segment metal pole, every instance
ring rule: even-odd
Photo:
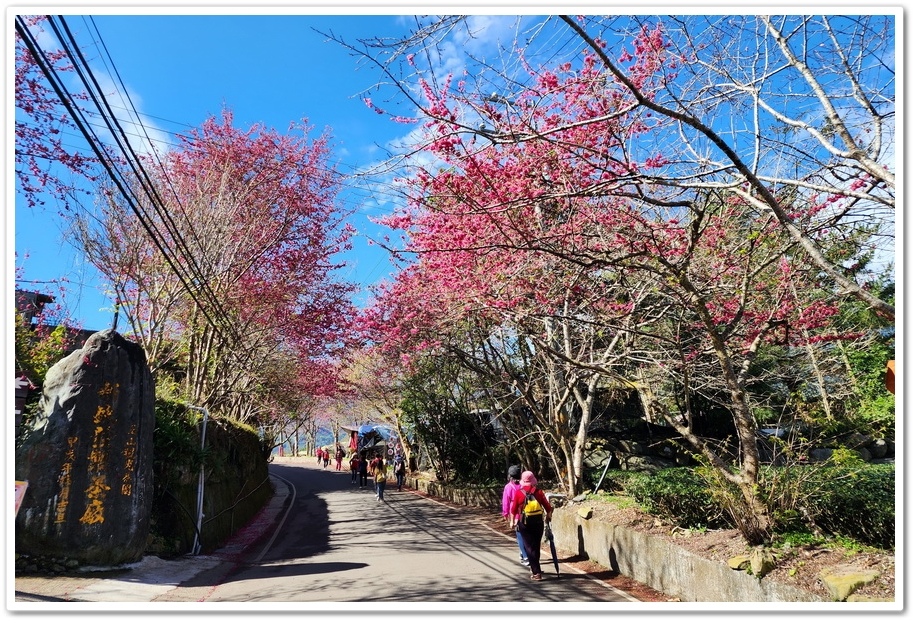
[[[196,555],[200,553],[201,544],[199,540],[202,525],[203,511],[204,481],[204,466],[202,461],[199,476],[197,502],[197,528],[195,534],[194,543],[192,547],[191,554]],[[205,408],[191,405],[187,405],[189,409],[200,411],[203,413],[203,418],[201,436],[201,450],[204,451],[205,443],[206,429],[208,418],[208,412]]]
[[[613,458],[613,452],[610,452],[607,462],[605,466],[602,474],[595,488],[594,492],[596,495],[598,491],[608,470],[610,464]]]
[[[119,301],[116,301],[114,310],[114,314],[111,328],[114,333],[117,329],[120,305]]]

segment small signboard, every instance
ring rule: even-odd
[[[17,515],[24,497],[28,485],[28,481],[20,481],[16,480],[15,483],[15,514]]]

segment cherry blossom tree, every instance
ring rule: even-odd
[[[622,358],[622,334],[602,333],[594,322],[582,322],[596,293],[585,272],[577,268],[564,275],[563,266],[547,255],[545,265],[537,268],[538,256],[524,251],[514,239],[500,239],[476,251],[467,249],[467,245],[450,238],[450,234],[467,239],[467,231],[496,233],[500,230],[472,223],[476,216],[429,211],[421,220],[428,229],[417,226],[411,249],[421,253],[418,265],[402,272],[394,283],[380,289],[380,300],[366,316],[376,345],[409,360],[411,353],[446,353],[476,376],[480,394],[478,400],[499,417],[502,430],[513,440],[516,455],[546,456],[573,494],[581,490],[583,453],[596,396],[614,363]],[[541,448],[527,453],[521,440],[537,439]]]
[[[183,398],[250,422],[268,413],[271,395],[299,382],[295,369],[323,376],[336,368],[323,365],[339,344],[352,311],[348,298],[350,286],[335,279],[333,256],[347,247],[351,233],[333,199],[340,179],[328,164],[327,137],[309,141],[306,123],[292,124],[285,135],[256,126],[245,132],[233,129],[231,112],[206,122],[160,160],[157,154],[129,164],[102,145],[111,179],[103,183],[98,162],[62,140],[66,130],[79,134],[77,123],[90,99],[78,91],[69,91],[64,80],[76,61],[66,51],[47,46],[48,41],[66,39],[58,21],[40,16],[16,18],[16,171],[19,194],[35,207],[50,198],[57,200],[90,258],[109,280],[136,339],[144,346],[154,371],[182,380]],[[98,211],[92,215],[81,195],[98,197]],[[80,202],[80,210],[69,210],[74,201]]]
[[[62,211],[72,210],[73,203],[89,196],[93,184],[102,178],[97,160],[86,150],[75,149],[66,138],[67,133],[77,133],[76,127],[42,69],[42,65],[55,72],[66,74],[71,71],[72,67],[65,52],[59,49],[32,50],[17,31],[15,39],[15,76],[14,80],[15,140],[14,165],[17,191],[31,208],[42,206],[50,199],[55,201]],[[20,18],[30,31],[44,32],[47,20],[45,16],[24,16]],[[85,99],[85,94],[71,94],[72,105],[80,105]]]
[[[847,267],[832,260],[821,242],[826,230],[855,231],[881,223],[872,241],[886,252],[893,241],[895,194],[894,150],[895,88],[894,74],[895,23],[894,16],[791,15],[783,16],[702,16],[634,20],[635,53],[624,52],[615,60],[607,52],[602,19],[560,17],[596,53],[603,68],[626,88],[631,104],[670,121],[666,130],[654,132],[667,149],[658,151],[659,166],[636,178],[635,183],[658,180],[691,193],[698,188],[715,188],[738,197],[764,213],[771,214],[818,268],[828,274],[840,290],[862,299],[880,316],[893,320],[894,307],[873,292],[869,281],[860,284],[850,277]],[[642,54],[652,55],[667,72],[656,75],[651,83],[661,88],[646,89],[627,67]],[[629,157],[639,163],[638,152]]]
[[[771,342],[799,345],[818,339],[837,307],[813,291],[857,295],[883,315],[894,311],[846,276],[841,263],[851,256],[835,253],[824,232],[842,232],[855,210],[830,208],[835,203],[851,206],[867,200],[875,211],[892,198],[892,178],[873,169],[870,155],[857,153],[836,165],[836,187],[806,186],[815,174],[825,178],[831,169],[806,170],[793,186],[770,178],[782,153],[796,148],[790,136],[752,166],[742,159],[746,143],[701,106],[701,99],[679,100],[676,88],[685,59],[671,53],[665,20],[639,24],[629,45],[620,44],[615,54],[628,68],[622,71],[610,58],[605,39],[588,37],[578,21],[562,18],[589,46],[579,60],[536,66],[521,51],[517,64],[527,69],[528,82],[498,76],[515,90],[510,98],[473,90],[467,81],[484,82],[480,75],[420,77],[416,91],[403,87],[425,119],[426,134],[417,147],[435,156],[432,166],[421,167],[407,180],[414,190],[409,210],[386,221],[408,233],[408,251],[418,254],[417,266],[394,286],[385,301],[387,329],[416,344],[434,344],[437,336],[417,327],[440,327],[472,313],[519,325],[536,318],[590,323],[629,346],[608,364],[591,349],[572,357],[547,330],[540,346],[556,358],[638,388],[648,416],[667,421],[716,468],[724,481],[728,505],[749,542],[764,542],[773,526],[757,484],[759,460],[748,373],[761,345]],[[725,405],[734,418],[735,448],[723,450],[695,433],[691,396],[705,395]],[[406,43],[432,56],[431,38],[458,21],[445,20]],[[711,170],[697,152],[696,137],[704,139],[704,159],[714,147],[724,158]],[[840,182],[842,166],[857,168],[874,182]],[[573,315],[559,293],[576,295]],[[412,298],[431,306],[426,310],[404,306]],[[578,269],[585,278],[578,284],[569,278]],[[774,39],[772,20],[760,18]],[[658,390],[681,401],[659,400]],[[864,187],[874,192],[867,198],[857,195]],[[418,56],[406,55],[405,62],[414,65]]]
[[[342,363],[341,384],[338,411],[341,415],[341,421],[353,425],[370,422],[387,425],[399,441],[409,464],[413,452],[412,441],[415,437],[413,429],[402,417],[401,404],[403,382],[408,373],[398,354],[386,353],[381,349],[366,346],[366,339],[371,340],[371,336],[363,334],[363,340],[358,347],[354,345],[347,353]]]
[[[560,141],[558,128],[544,126],[536,112],[553,99],[549,95],[534,108],[525,81],[539,75],[546,94],[566,77],[579,77],[580,105],[589,112],[566,130],[578,128],[589,134],[594,164],[601,166],[579,192],[602,193],[614,185],[617,193],[644,199],[665,189],[669,201],[687,201],[694,192],[712,188],[735,195],[774,217],[817,266],[832,278],[841,292],[856,296],[885,318],[894,318],[892,306],[871,291],[874,271],[858,271],[862,283],[851,280],[849,267],[830,257],[821,240],[826,232],[868,231],[878,264],[889,261],[894,239],[895,15],[808,15],[596,16],[525,18],[513,30],[532,34],[495,59],[478,61],[478,70],[457,76],[439,71],[437,64],[460,67],[463,61],[445,57],[459,38],[470,46],[488,33],[480,18],[451,16],[423,21],[412,37],[399,42],[369,41],[346,45],[373,61],[406,100],[428,120],[454,124],[450,140],[472,133],[498,144],[544,139],[572,155],[579,144]],[[575,34],[592,53],[584,63],[535,64],[525,56],[556,58],[551,44],[541,45],[540,38],[560,37],[564,28]],[[649,129],[640,142],[626,143],[621,135],[587,130],[625,116]],[[452,90],[457,106],[427,106],[422,100],[428,89]],[[614,147],[614,157],[603,163],[596,157],[604,147]],[[381,113],[386,111],[367,96],[367,103]],[[425,87],[412,88],[423,71]]]
[[[157,193],[132,204],[119,195],[107,193],[99,227],[81,220],[81,240],[89,258],[114,285],[133,330],[149,351],[158,370],[179,365],[187,399],[245,420],[256,419],[245,403],[262,388],[273,391],[277,355],[294,360],[302,369],[330,359],[341,346],[353,309],[348,297],[352,287],[335,279],[333,257],[347,247],[351,233],[333,199],[338,180],[327,162],[326,138],[309,141],[307,125],[293,125],[286,135],[256,125],[244,132],[233,127],[231,112],[225,111],[220,119],[210,118],[158,163],[148,163]],[[164,257],[156,248],[166,248],[172,257]],[[142,230],[154,235],[138,236]]]
[[[182,327],[180,311],[186,296],[184,285],[171,271],[166,261],[140,222],[123,202],[117,200],[117,192],[112,186],[102,184],[95,216],[77,215],[70,221],[73,237],[94,266],[109,267],[102,274],[108,276],[108,281],[119,305],[118,314],[123,314],[130,328],[126,333],[143,346],[152,373],[156,376],[160,368],[169,368],[181,359],[183,348],[181,342]]]

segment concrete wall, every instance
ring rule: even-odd
[[[495,488],[482,487],[466,489],[453,487],[437,482],[414,478],[408,478],[404,481],[410,486],[422,492],[457,504],[489,508],[501,508],[502,492],[502,486]]]
[[[817,596],[764,578],[760,580],[745,572],[731,569],[727,564],[706,560],[668,542],[627,528],[581,517],[574,507],[563,507],[555,510],[552,521],[555,543],[558,548],[578,553],[603,566],[684,602],[805,602],[824,601]]]

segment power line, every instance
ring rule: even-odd
[[[73,98],[56,74],[52,64],[35,39],[22,16],[16,16],[15,29],[38,66],[90,146],[99,162],[139,220],[141,224],[185,289],[198,306],[210,325],[222,336],[222,330],[211,314],[210,310],[197,299],[197,294],[200,290],[192,287],[188,276],[179,267],[164,239],[138,204],[136,196],[122,177],[122,173],[114,163],[115,159],[107,150],[74,103]],[[128,146],[127,150],[118,138],[120,126],[116,121],[113,127],[109,117],[104,114],[100,100],[104,102],[104,96],[95,92],[92,88],[79,61],[84,61],[81,55],[73,52],[66,43],[72,40],[72,35],[68,38],[63,35],[51,16],[46,17],[60,43],[70,59],[77,73],[93,100],[113,137],[120,147],[136,158],[136,154]],[[225,314],[215,297],[198,274],[193,276],[211,298],[210,302],[225,320]],[[132,168],[140,181],[148,180],[139,162],[122,157]],[[98,86],[93,77],[91,82]],[[150,198],[159,196],[153,193]],[[147,193],[152,189],[144,188]]]
[[[143,119],[132,103],[123,83],[96,28],[97,44],[109,60],[101,59],[110,69],[112,80],[119,84],[124,106],[114,106],[103,93],[63,17],[58,17],[60,25],[50,16],[46,16],[98,111],[78,109],[64,86],[54,75],[54,71],[21,18],[17,18],[17,30],[26,42],[36,59],[45,59],[39,65],[74,120],[83,138],[88,142],[92,152],[101,164],[173,271],[180,279],[185,289],[202,310],[209,323],[218,330],[214,315],[231,327],[223,308],[205,279],[180,230],[176,225],[131,143],[131,139],[141,139],[153,147],[152,156],[158,160],[159,153]],[[374,206],[374,202],[396,202],[404,197],[388,183],[373,180],[370,169],[364,177],[359,174],[344,176],[336,195],[354,212],[386,214],[387,210]],[[153,217],[145,211],[134,187],[115,164],[116,159],[126,163],[168,235],[159,230]],[[110,133],[122,155],[117,159],[109,153],[95,130],[104,129]],[[115,110],[126,112],[128,119],[122,122]],[[182,133],[164,131],[167,136],[183,137]],[[324,168],[325,172],[338,174],[338,169]],[[132,132],[125,131],[126,124],[138,129]],[[192,127],[188,124],[166,120],[177,125]],[[175,250],[169,248],[168,238],[174,242]],[[198,294],[208,302],[206,306],[197,298]],[[156,140],[158,144],[175,145],[166,141]],[[171,185],[162,167],[164,180]],[[373,269],[373,273],[380,267],[380,260]],[[354,172],[357,166],[349,166]]]
[[[127,98],[125,109],[131,118],[131,122],[140,127],[143,132],[143,137],[148,144],[153,147],[152,152],[153,157],[159,165],[162,175],[160,179],[164,178],[166,183],[172,191],[173,196],[177,204],[182,204],[172,184],[165,167],[159,158],[159,152],[153,145],[145,124],[141,120],[139,113],[136,109],[123,81],[112,60],[91,15],[90,20],[95,31],[97,40],[97,45],[101,45],[104,52],[103,63],[106,57],[110,62],[109,76],[113,71],[120,86],[119,92],[123,98]],[[146,176],[141,164],[140,169],[144,172],[144,177],[150,184],[149,188],[153,191],[155,198],[152,204],[162,220],[166,223],[170,234],[180,245],[184,250],[183,256],[191,263],[195,273],[200,276],[201,272],[193,254],[187,246],[181,233],[172,219],[170,212],[165,209],[164,203],[158,194],[156,187]],[[199,248],[203,248],[196,236],[193,228],[188,228]],[[109,105],[108,109],[115,121],[117,118]],[[125,136],[126,144],[130,147],[130,141]],[[137,157],[131,148],[131,153]]]
[[[348,192],[357,195],[358,199],[370,200],[375,199],[382,203],[389,202],[394,203],[403,198],[403,194],[393,190],[391,182],[379,181],[371,179],[371,173],[358,173],[350,175],[342,174],[338,195]],[[61,143],[75,152],[87,154],[94,154],[89,147],[72,143]],[[171,147],[177,147],[178,143],[150,137],[148,142]],[[103,123],[87,121],[89,127],[101,129],[106,127]],[[138,133],[124,130],[124,135],[139,139],[145,138]],[[354,171],[362,170],[364,167],[342,163],[342,166]],[[101,119],[101,114],[94,111],[84,111],[84,115]],[[381,209],[362,203],[365,209],[385,214]],[[84,137],[82,134],[75,134],[61,130],[60,136]],[[336,169],[318,167],[319,171],[325,173],[338,173]],[[163,133],[178,137],[186,137],[182,134],[159,129]],[[143,125],[142,121],[138,122],[130,121],[132,125]],[[41,159],[46,157],[39,154],[32,154],[37,158]],[[22,125],[36,127],[24,121]],[[350,202],[357,203],[357,199]]]

